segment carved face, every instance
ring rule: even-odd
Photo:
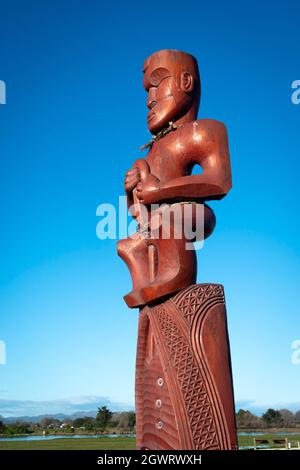
[[[168,126],[170,121],[175,121],[185,114],[193,104],[193,100],[192,93],[194,85],[194,79],[190,72],[173,70],[155,65],[150,63],[144,68],[144,87],[148,92],[147,107],[149,108],[148,119],[148,128],[152,134],[156,134],[162,129]]]

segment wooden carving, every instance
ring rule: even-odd
[[[192,243],[207,238],[215,228],[215,215],[205,201],[223,198],[231,188],[231,173],[226,128],[222,123],[209,119],[197,119],[200,96],[200,78],[196,58],[181,51],[163,50],[151,55],[143,64],[144,87],[148,94],[148,127],[153,136],[143,149],[149,149],[145,158],[138,158],[125,176],[125,189],[130,212],[137,222],[138,230],[134,235],[118,243],[118,253],[128,266],[132,279],[132,290],[124,298],[128,306],[140,308],[136,377],[137,448],[160,449],[234,449],[236,444],[232,381],[226,321],[226,313],[222,286],[210,284],[196,285],[197,265]],[[195,165],[201,169],[200,174],[192,174]],[[202,230],[198,231],[200,219]]]
[[[137,444],[139,449],[230,450],[237,447],[234,413],[234,409],[224,295],[222,285],[203,284],[189,287],[162,303],[154,306],[145,307],[140,314],[137,356],[136,383]]]

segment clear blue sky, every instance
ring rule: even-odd
[[[127,308],[121,297],[132,287],[126,266],[115,254],[115,241],[99,241],[96,237],[96,207],[103,202],[116,203],[123,190],[123,175],[139,154],[139,146],[149,140],[146,124],[146,94],[142,87],[142,62],[150,53],[163,48],[180,49],[194,54],[199,62],[203,90],[199,116],[225,121],[228,129],[233,173],[233,190],[223,201],[213,203],[217,218],[217,228],[199,255],[199,282],[224,283],[227,302],[236,400],[248,407],[300,402],[300,367],[291,363],[291,342],[300,338],[299,300],[299,143],[300,107],[291,103],[291,83],[300,77],[299,2],[235,2],[231,1],[113,2],[66,0],[30,1],[0,1],[1,80],[7,83],[7,105],[0,105],[0,199],[1,221],[0,244],[0,340],[6,341],[7,365],[0,365],[0,400],[55,400],[86,396],[105,396],[115,401],[134,403],[134,377],[138,311]]]

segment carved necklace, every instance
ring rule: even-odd
[[[140,147],[141,150],[144,150],[148,148],[151,148],[154,143],[158,141],[165,136],[171,132],[183,126],[174,124],[171,120],[168,127],[163,129],[157,133],[158,134],[152,136],[151,140],[147,143]]]

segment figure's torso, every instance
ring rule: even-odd
[[[173,179],[191,174],[192,166],[193,166],[192,162],[187,161],[186,156],[187,147],[186,136],[188,130],[185,126],[183,127],[171,132],[161,139],[153,144],[146,158],[146,160],[150,167],[151,173],[159,179],[162,184]]]

